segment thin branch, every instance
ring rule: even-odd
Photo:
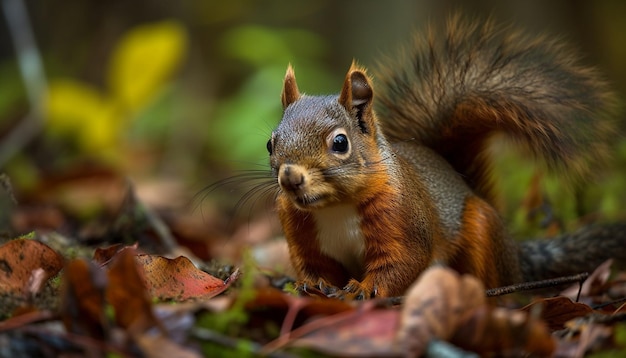
[[[14,155],[18,152],[38,134],[42,127],[43,109],[47,88],[47,83],[42,60],[33,35],[32,28],[23,0],[2,0],[2,7],[14,45],[18,64],[24,84],[30,107],[30,111],[20,122],[3,140],[0,144],[0,168]]]
[[[582,273],[576,275],[560,277],[556,278],[538,281],[527,282],[506,286],[486,290],[486,295],[489,297],[499,296],[515,292],[555,287],[565,284],[578,283],[582,283],[590,275],[587,273]]]

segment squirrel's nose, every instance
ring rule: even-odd
[[[280,186],[284,189],[290,191],[295,191],[301,189],[305,182],[305,175],[306,169],[298,165],[290,164],[283,164],[279,169],[278,181]]]

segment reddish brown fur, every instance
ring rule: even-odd
[[[457,237],[445,243],[447,249],[452,251],[446,252],[449,256],[442,261],[448,262],[451,267],[462,273],[468,273],[480,278],[487,288],[497,287],[515,282],[520,279],[519,272],[516,272],[516,266],[512,264],[517,262],[516,251],[511,242],[504,237],[505,231],[498,214],[492,206],[475,196],[466,199],[464,214],[462,220],[462,230]]]
[[[486,150],[490,137],[499,131],[524,145],[554,169],[568,169],[576,176],[585,177],[593,170],[588,158],[598,162],[605,156],[608,125],[602,120],[613,110],[613,95],[593,71],[577,64],[570,53],[555,41],[529,39],[514,32],[501,31],[488,22],[482,26],[454,18],[443,32],[431,31],[431,37],[417,38],[412,55],[384,68],[378,77],[384,88],[376,95],[382,105],[380,121],[373,110],[374,92],[365,71],[353,63],[338,97],[300,96],[291,66],[286,73],[282,97],[285,113],[269,144],[278,148],[270,158],[273,171],[297,166],[304,180],[292,180],[291,185],[282,185],[278,198],[278,210],[300,283],[315,285],[322,281],[358,294],[401,295],[425,268],[433,264],[443,264],[478,277],[490,288],[511,283],[521,279],[517,245],[507,235],[493,202]],[[365,248],[361,277],[351,277],[339,259],[353,266],[351,259],[338,255],[333,259],[322,252],[313,211],[339,205],[356,207],[359,221],[351,213],[346,223],[358,222]],[[349,139],[351,152],[335,150],[333,137],[338,129]],[[348,230],[328,233],[329,239],[361,240],[351,225]],[[363,245],[344,245],[360,251]],[[535,256],[545,255],[541,246]]]
[[[287,198],[281,197],[278,201],[278,211],[282,224],[284,233],[289,245],[291,260],[295,270],[301,274],[300,280],[309,285],[318,285],[322,279],[326,284],[330,284],[341,288],[350,278],[345,268],[331,258],[321,252],[317,239],[316,227],[311,214],[306,212],[300,211],[294,208]]]
[[[358,285],[355,281],[350,282],[351,289],[368,293],[376,290],[379,295],[388,296],[401,295],[404,291],[430,263],[431,252],[435,229],[423,231],[428,237],[412,237],[412,230],[413,224],[405,219],[409,213],[402,209],[403,205],[398,192],[388,185],[384,177],[370,182],[368,186],[369,190],[363,196],[371,198],[358,204],[359,213],[363,219],[361,228],[367,244],[367,249],[365,257],[366,267],[366,275]],[[431,216],[422,220],[426,223],[435,222]],[[430,216],[433,212],[425,212],[422,214]]]

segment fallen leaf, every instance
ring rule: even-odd
[[[30,292],[29,286],[33,283],[34,275],[38,276],[37,280],[44,282],[58,273],[63,266],[63,257],[48,246],[35,240],[23,238],[19,238],[10,241],[0,246],[0,291],[6,294],[27,297],[35,292]]]
[[[424,355],[434,340],[444,340],[464,349],[482,354],[507,355],[529,353],[541,356],[548,356],[555,350],[555,344],[544,324],[523,312],[491,307],[486,303],[484,287],[477,278],[467,275],[460,275],[449,269],[441,267],[431,267],[422,274],[418,280],[407,292],[400,322],[400,326],[396,339],[403,354],[411,357]]]
[[[225,281],[214,277],[203,271],[195,267],[191,261],[183,256],[171,259],[155,255],[140,254],[136,256],[136,260],[143,269],[142,277],[151,296],[163,300],[169,300],[182,301],[190,299],[208,299],[217,295],[226,290],[237,277],[238,273],[233,275]]]
[[[127,329],[132,333],[141,333],[154,326],[160,326],[160,324],[153,314],[151,303],[142,279],[141,267],[138,266],[135,260],[135,251],[131,249],[126,249],[121,251],[112,261],[109,267],[108,276],[109,284],[106,291],[106,296],[107,300],[113,307],[115,311],[115,318],[118,325]]]
[[[292,342],[294,346],[305,347],[333,356],[392,356],[399,353],[395,351],[394,338],[400,316],[399,311],[388,309],[377,309],[369,311],[353,310],[317,320],[315,325],[321,327]],[[304,325],[303,330],[308,328]]]
[[[103,248],[95,248],[94,254],[93,261],[101,265],[105,265],[117,254],[122,250],[128,248],[135,250],[139,247],[137,243],[131,246],[126,246],[123,244],[119,243]]]
[[[522,308],[522,311],[531,312],[536,305],[541,305],[541,315],[550,329],[554,330],[563,329],[565,322],[578,317],[584,316],[592,312],[592,308],[585,304],[574,302],[570,299],[562,296],[557,296],[559,297],[547,298],[536,301]]]
[[[609,259],[596,268],[588,278],[582,283],[582,287],[578,284],[573,285],[562,292],[561,292],[560,296],[564,296],[574,300],[579,296],[594,296],[602,294],[606,291],[606,285],[611,273],[611,268],[613,263],[613,259]]]
[[[423,354],[429,342],[435,338],[447,340],[451,337],[462,322],[468,319],[473,310],[485,304],[485,297],[483,285],[476,278],[466,275],[460,276],[452,270],[440,267],[431,267],[423,273],[415,284],[408,290],[402,312],[400,327],[397,336],[397,340],[404,348],[406,353],[417,356]]]
[[[100,339],[104,338],[108,326],[104,312],[104,295],[107,283],[105,271],[93,263],[83,260],[77,259],[69,262],[65,268],[63,278],[63,285],[61,289],[62,299],[60,309],[62,319],[67,331],[73,333]]]

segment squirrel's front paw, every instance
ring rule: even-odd
[[[348,283],[343,289],[344,293],[344,298],[350,298],[356,300],[362,300],[367,299],[374,298],[379,295],[378,289],[373,285],[368,284],[352,279]]]
[[[340,289],[330,284],[322,279],[316,281],[308,280],[300,280],[296,282],[296,289],[299,293],[303,295],[314,296],[320,296],[325,297],[334,296]]]

